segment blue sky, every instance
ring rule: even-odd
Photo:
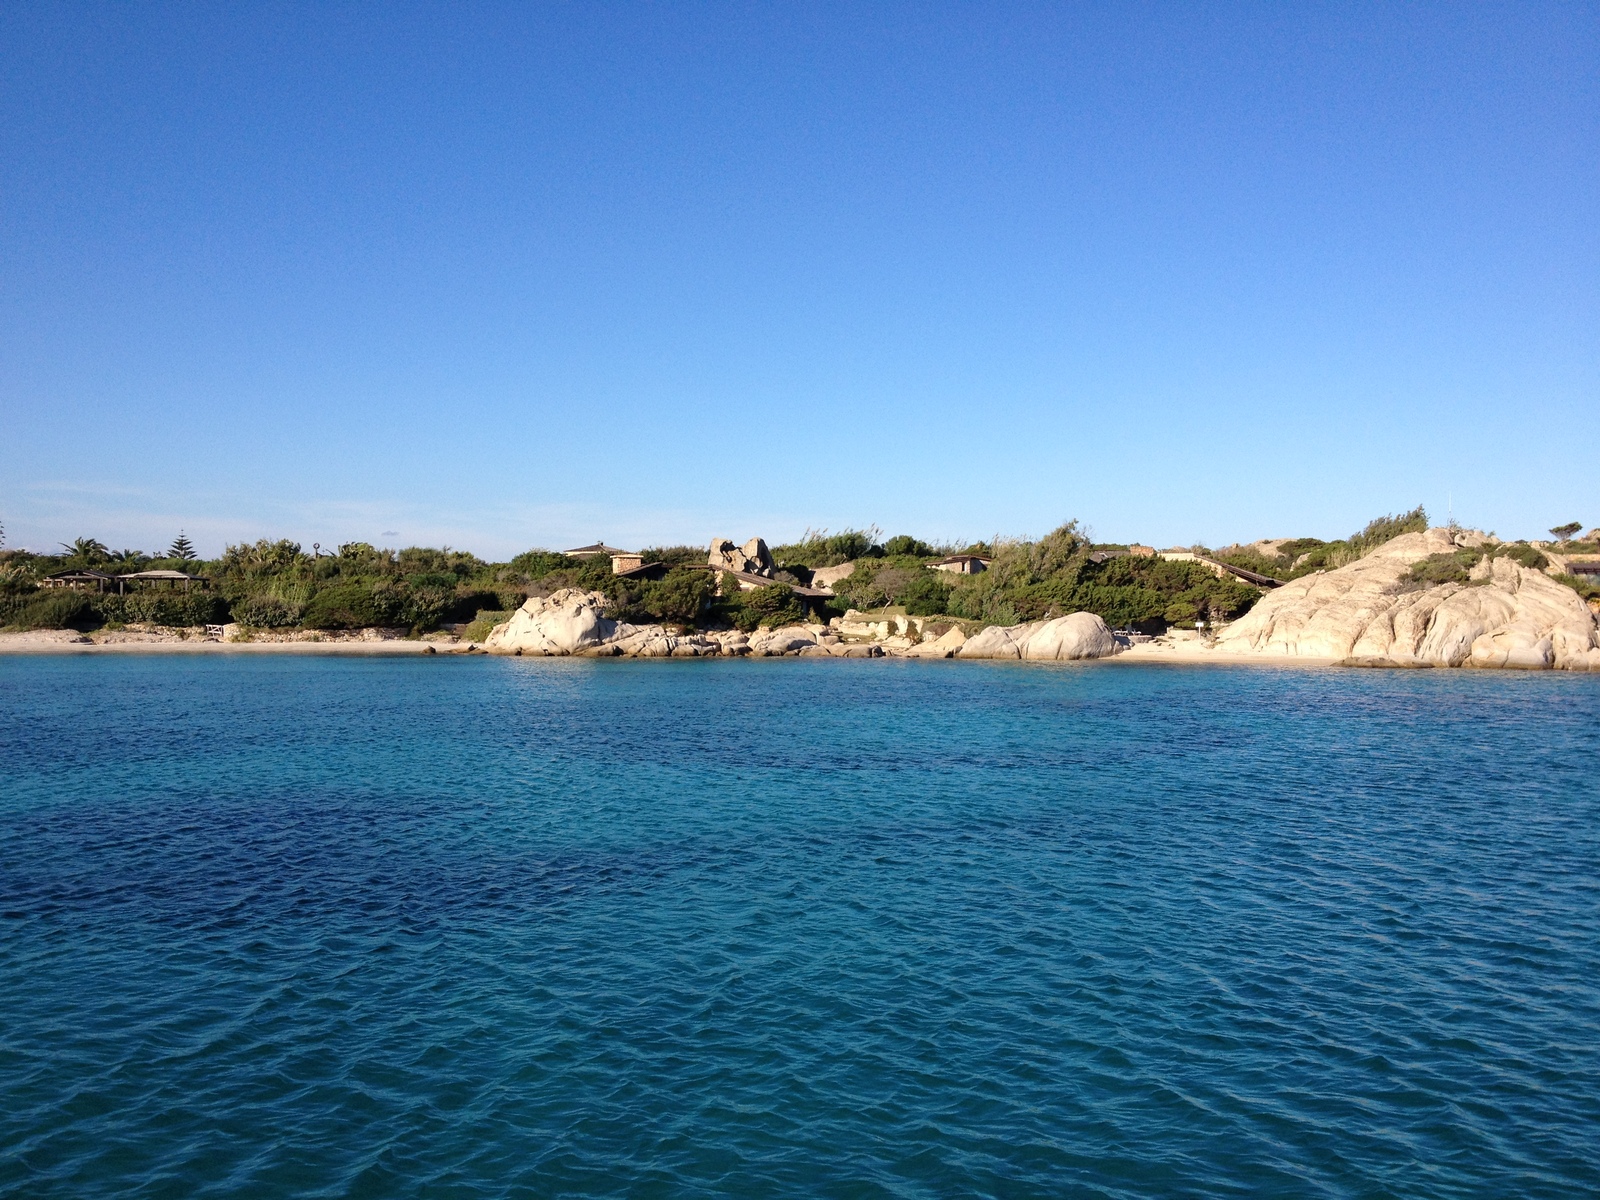
[[[1519,537],[1572,518],[1600,525],[1593,452],[1600,426],[1600,9],[1593,5],[319,5],[17,5],[0,8],[0,509],[10,544],[43,548],[78,535],[151,550],[185,528],[206,553],[255,536],[461,546],[489,556],[595,540],[646,545],[868,524],[943,540],[1040,533],[1075,516],[1105,540],[1219,544],[1273,535],[1343,536],[1375,515],[1412,506]]]

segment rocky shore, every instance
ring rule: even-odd
[[[770,629],[687,632],[661,625],[634,625],[606,616],[607,598],[600,592],[569,588],[529,599],[479,645],[447,631],[411,639],[401,630],[371,629],[338,633],[265,633],[228,626],[207,630],[121,629],[82,634],[67,629],[0,635],[0,652],[199,651],[377,654],[487,653],[504,655],[661,658],[746,657],[1005,659],[1024,661],[1120,660],[1128,662],[1600,670],[1600,613],[1552,575],[1565,567],[1558,561],[1547,572],[1520,564],[1494,539],[1477,532],[1437,528],[1394,538],[1352,564],[1302,577],[1267,592],[1243,618],[1216,630],[1174,630],[1154,639],[1112,631],[1098,615],[1080,612],[1019,625],[980,627],[977,623],[889,611],[861,613]],[[1431,584],[1413,568],[1451,556],[1473,564],[1448,582]]]
[[[1394,538],[1354,564],[1310,575],[1268,592],[1246,616],[1206,637],[1180,630],[1158,639],[1137,639],[1115,633],[1095,614],[1081,612],[1021,625],[968,629],[961,623],[893,614],[848,613],[825,624],[804,624],[746,634],[737,631],[679,634],[657,625],[633,626],[606,618],[603,595],[570,589],[531,599],[508,622],[493,629],[484,648],[498,654],[660,657],[758,656],[963,658],[1062,661],[1126,657],[1132,661],[1335,664],[1367,666],[1600,670],[1600,616],[1568,586],[1496,552],[1498,541],[1473,531],[1438,528]],[[1462,550],[1481,554],[1466,579],[1429,586],[1414,578],[1415,565]]]
[[[893,615],[850,613],[826,623],[808,623],[744,633],[736,630],[686,634],[674,633],[659,625],[634,626],[604,616],[605,596],[569,588],[546,597],[531,598],[509,620],[492,631],[483,646],[489,653],[538,656],[729,657],[756,656],[978,658],[1065,660],[1109,657],[1122,648],[1100,617],[1083,612],[1025,625],[987,628],[969,638],[959,622]]]
[[[1574,591],[1543,572],[1494,553],[1498,543],[1477,532],[1436,528],[1395,538],[1361,559],[1337,570],[1312,574],[1267,593],[1247,614],[1217,635],[1217,650],[1279,658],[1310,655],[1367,666],[1500,667],[1536,669],[1600,670],[1600,634],[1596,614]],[[1470,549],[1482,553],[1467,581],[1421,586],[1414,581],[1412,568],[1428,558]]]

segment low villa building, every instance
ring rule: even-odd
[[[964,575],[974,575],[987,569],[992,562],[991,558],[968,554],[959,554],[950,556],[930,565],[931,569],[943,572]]]

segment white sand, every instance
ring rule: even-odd
[[[107,634],[83,635],[70,630],[49,630],[23,633],[0,633],[0,653],[60,654],[105,653],[180,654],[297,654],[304,655],[395,656],[479,652],[477,644],[440,639],[426,640],[404,639],[361,640],[356,638],[294,641],[226,642],[196,638],[183,640],[173,635],[145,634]]]

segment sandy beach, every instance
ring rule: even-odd
[[[479,646],[448,638],[413,639],[401,638],[377,639],[345,638],[341,639],[261,641],[221,641],[203,638],[180,639],[169,635],[84,635],[69,631],[54,630],[17,633],[0,633],[0,654],[260,654],[386,656],[481,653]]]

